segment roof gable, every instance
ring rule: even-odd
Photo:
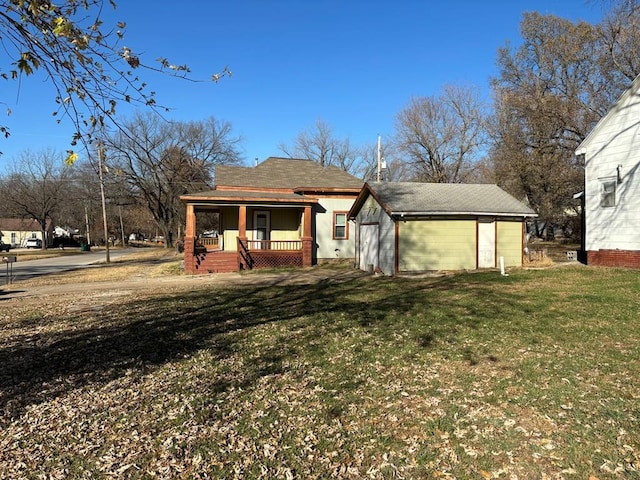
[[[221,187],[271,189],[283,189],[301,191],[334,190],[360,190],[364,182],[334,166],[324,167],[311,160],[270,157],[254,167],[244,167],[221,165],[216,167],[215,174],[216,188]]]
[[[355,217],[369,195],[373,196],[390,216],[415,216],[472,214],[477,215],[515,216],[537,216],[533,210],[494,184],[417,183],[407,182],[391,182],[387,183],[367,183],[355,203],[350,213],[350,217]]]
[[[631,98],[631,97],[640,95],[640,74],[634,80],[629,88],[625,90],[605,116],[601,118],[595,126],[577,148],[575,152],[576,155],[580,155],[585,154],[591,143],[613,118],[622,110],[626,108]]]

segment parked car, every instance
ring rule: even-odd
[[[42,240],[37,238],[29,238],[26,242],[26,248],[42,248]]]
[[[1,239],[0,241],[0,252],[2,251],[9,252],[10,248],[11,250],[11,245],[9,244],[5,244]]]

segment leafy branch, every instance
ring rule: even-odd
[[[137,74],[137,70],[144,68],[192,81],[188,65],[175,65],[164,58],[158,59],[160,67],[145,64],[131,48],[122,44],[126,24],[118,21],[112,29],[106,29],[101,17],[106,0],[66,0],[59,6],[45,0],[0,0],[0,45],[11,62],[8,70],[0,70],[0,78],[9,81],[18,81],[18,92],[21,80],[34,74],[38,71],[44,74],[54,90],[57,107],[52,113],[59,123],[65,118],[70,119],[75,128],[71,144],[75,145],[79,142],[87,146],[93,142],[97,132],[108,124],[120,129],[116,116],[117,105],[123,102],[168,111],[167,107],[156,104],[155,94]],[[232,73],[225,67],[222,72],[216,73],[208,80],[216,82]],[[66,161],[72,163],[78,155],[70,150]],[[0,133],[7,137],[10,133],[8,127],[0,125]],[[109,0],[110,7],[116,9],[115,1]]]

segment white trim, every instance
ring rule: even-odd
[[[266,210],[254,210],[253,215],[253,240],[270,240],[271,223],[270,220],[270,211]],[[262,239],[258,238],[257,220],[259,215],[264,214],[266,218],[266,238]]]

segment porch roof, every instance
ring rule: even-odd
[[[241,205],[270,204],[284,206],[281,204],[298,206],[305,205],[309,205],[318,203],[318,199],[299,194],[275,192],[264,192],[245,190],[213,190],[209,191],[183,195],[179,198],[188,204],[201,205],[224,205],[228,206]]]

